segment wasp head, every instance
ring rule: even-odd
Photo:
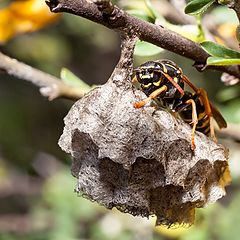
[[[158,84],[158,87],[161,83],[162,77],[162,72],[161,65],[156,62],[153,61],[149,61],[141,65],[138,68],[134,69],[138,82],[143,86],[147,87],[153,84],[157,86]]]

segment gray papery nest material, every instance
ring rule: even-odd
[[[139,109],[133,108],[133,102],[146,97],[143,93],[132,86],[129,72],[131,72],[131,60],[127,59],[123,48],[121,58],[112,75],[106,84],[93,90],[74,104],[65,119],[65,126],[64,131],[59,141],[61,148],[73,157],[72,174],[78,179],[76,191],[91,200],[95,201],[109,209],[115,207],[123,212],[146,217],[157,215],[156,225],[165,224],[170,225],[174,223],[187,224],[192,224],[194,220],[194,209],[204,207],[225,195],[225,185],[229,183],[230,177],[228,166],[228,152],[222,145],[217,144],[201,133],[195,134],[196,151],[191,151],[191,127],[181,120],[174,117],[167,111],[148,105]]]

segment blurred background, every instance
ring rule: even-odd
[[[136,66],[148,60],[166,58],[173,60],[183,69],[185,74],[198,86],[206,89],[210,98],[221,111],[230,125],[226,131],[218,132],[219,141],[230,149],[230,167],[232,174],[232,183],[227,189],[227,196],[205,209],[198,210],[196,214],[196,224],[190,228],[184,227],[174,227],[170,229],[154,226],[154,219],[144,219],[121,213],[115,210],[111,211],[76,195],[74,191],[76,181],[70,173],[71,159],[59,148],[57,143],[63,129],[63,119],[74,102],[69,100],[61,99],[50,101],[40,95],[38,88],[25,81],[0,73],[0,240],[26,239],[61,240],[86,239],[93,240],[168,239],[190,240],[219,239],[239,239],[240,233],[240,177],[240,88],[236,79],[232,82],[227,82],[228,86],[222,82],[220,72],[208,71],[200,73],[194,69],[192,61],[146,43],[138,42],[134,60]],[[64,66],[89,85],[97,85],[105,83],[111,74],[118,60],[120,53],[120,45],[119,36],[114,32],[82,18],[68,14],[58,15],[50,13],[43,0],[21,0],[14,1],[0,0],[0,50],[7,55],[58,77]],[[183,10],[186,2],[181,0],[171,1],[150,1],[136,0],[122,1],[114,1],[130,13],[151,22],[157,22],[195,41],[203,37],[195,18],[184,15]],[[232,48],[238,49],[238,44],[235,38],[237,19],[234,12],[223,6],[214,5],[203,17],[202,24],[204,28],[205,38],[214,39],[220,43]]]

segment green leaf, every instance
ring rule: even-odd
[[[158,54],[163,51],[163,49],[152,44],[142,41],[138,41],[135,47],[134,55],[141,56],[150,56]]]
[[[67,85],[73,87],[80,88],[82,91],[87,92],[91,90],[93,88],[87,84],[82,80],[79,78],[69,70],[66,68],[62,68],[60,74],[60,76],[63,82]]]
[[[205,51],[211,55],[207,60],[207,64],[210,65],[218,65],[216,66],[229,65],[240,64],[240,52],[235,51],[231,49],[227,48],[223,46],[210,41],[206,41],[202,43],[201,44],[201,45]]]
[[[207,10],[207,8],[208,8],[216,1],[214,0],[193,0],[189,2],[185,8],[185,12],[186,14],[195,15],[201,14]]]
[[[224,65],[240,65],[240,58],[236,59],[238,58],[230,58],[214,57],[209,57],[207,60],[207,65],[223,66]]]
[[[223,46],[210,41],[204,41],[206,42],[202,42],[201,45],[204,49],[205,51],[211,55],[216,57],[229,58],[240,58],[240,52],[235,51],[231,49],[227,48]]]

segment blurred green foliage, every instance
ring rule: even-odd
[[[190,0],[188,4],[186,5],[185,12],[187,14],[196,15],[204,13],[215,1],[216,0]]]
[[[75,239],[104,240],[119,240],[142,239],[150,240],[165,239],[188,240],[234,240],[239,238],[240,221],[239,217],[240,207],[238,203],[240,199],[239,189],[240,185],[239,142],[229,138],[220,139],[230,150],[230,166],[234,173],[233,183],[227,190],[227,196],[215,204],[197,212],[196,225],[187,229],[179,230],[178,234],[168,233],[154,228],[154,219],[147,220],[104,209],[96,204],[77,196],[74,192],[76,181],[70,174],[70,159],[58,148],[57,143],[63,128],[63,119],[73,102],[64,99],[51,102],[43,98],[35,87],[21,80],[1,74],[0,79],[0,240],[71,240]],[[84,81],[88,86],[103,84],[108,78],[118,60],[120,51],[119,40],[117,34],[101,26],[76,16],[64,14],[58,23],[38,32],[19,36],[2,46],[1,50],[11,56],[59,77],[62,68],[65,67],[70,70],[63,70],[61,76],[67,84],[80,86]],[[192,66],[193,62],[177,55],[143,42],[138,42],[135,54],[135,65],[151,59],[168,58],[175,61],[183,70],[186,75],[198,86],[207,89],[209,96],[219,108],[229,123],[233,123],[240,128],[240,89],[238,84],[227,88],[220,80],[220,73],[212,72],[199,73]],[[159,1],[122,0],[115,2],[126,9],[131,14],[153,23],[167,24],[171,29],[187,35],[191,35],[190,39],[197,39],[199,33],[196,25],[180,25],[171,21],[159,12]],[[230,17],[228,8],[214,5],[214,8],[204,8],[205,14],[216,16],[217,24],[236,22],[236,18]],[[8,1],[2,1],[0,7],[5,6]],[[214,1],[205,1],[204,6],[209,3]],[[189,2],[188,9],[193,10]]]
[[[227,48],[223,46],[210,41],[205,41],[201,43],[201,45],[205,51],[211,55],[211,57],[208,57],[207,62],[208,65],[220,65],[218,66],[227,65],[231,65],[240,64],[240,52]]]

